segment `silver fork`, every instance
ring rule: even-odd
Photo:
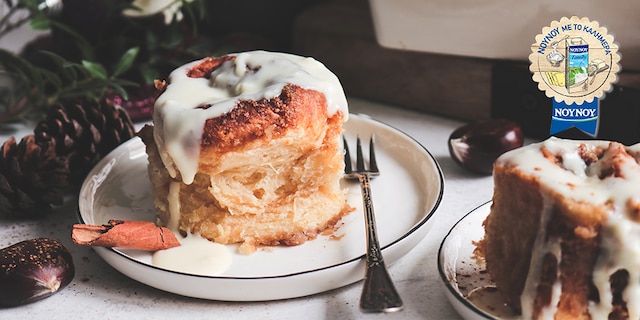
[[[360,137],[357,137],[357,145],[356,170],[353,170],[348,144],[343,136],[343,142],[345,153],[344,159],[345,163],[345,178],[350,179],[358,179],[360,183],[362,194],[365,217],[367,250],[366,251],[366,268],[363,287],[360,300],[360,309],[364,312],[393,312],[403,310],[403,303],[386,269],[377,235],[375,219],[371,194],[370,183],[371,178],[380,174],[376,161],[374,147],[374,140],[372,135],[369,144],[369,170],[365,169],[365,161],[363,155]]]

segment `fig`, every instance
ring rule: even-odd
[[[7,307],[17,306],[37,301],[49,297],[65,287],[71,282],[75,274],[75,270],[71,254],[58,240],[47,238],[39,238],[22,241],[0,250],[0,305]]]
[[[492,174],[493,164],[499,156],[508,151],[523,146],[524,140],[523,134],[519,125],[512,121],[505,119],[492,119],[475,122],[465,125],[458,128],[451,133],[448,143],[449,152],[452,158],[460,165],[467,170],[484,175]]]

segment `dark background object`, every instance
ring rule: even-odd
[[[503,62],[495,65],[492,71],[492,83],[491,116],[495,118],[505,118],[515,121],[521,125],[524,133],[528,137],[538,139],[544,139],[550,136],[549,133],[551,122],[552,100],[537,88],[537,84],[533,81],[527,63]],[[640,90],[634,88],[614,85],[613,91],[607,93],[600,103],[599,129],[595,138],[573,127],[553,135],[561,138],[613,140],[628,145],[640,142]]]
[[[400,107],[470,122],[492,118],[506,118],[520,123],[527,138],[541,139],[549,137],[552,103],[537,87],[537,83],[532,80],[528,61],[511,61],[475,58],[391,49],[382,47],[377,43],[367,1],[357,0],[319,2],[300,12],[293,23],[293,51],[298,54],[312,56],[322,62],[338,76],[348,96],[360,97]],[[597,139],[615,140],[627,144],[640,143],[640,73],[625,71],[623,58],[619,81],[601,102],[599,130]],[[594,139],[581,131],[573,128],[557,134],[559,138]]]

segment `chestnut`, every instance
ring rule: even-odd
[[[37,301],[48,297],[67,286],[72,280],[75,274],[75,270],[71,254],[58,240],[47,238],[39,238],[22,241],[0,250],[0,305],[7,307],[17,306]]]
[[[449,153],[456,163],[469,170],[476,173],[487,175],[491,174],[493,169],[493,164],[499,156],[508,151],[523,146],[524,140],[523,134],[519,125],[512,121],[505,119],[492,119],[475,122],[465,125],[458,128],[452,132],[449,138],[448,145]]]

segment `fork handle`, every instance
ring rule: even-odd
[[[400,311],[403,307],[403,303],[386,269],[378,240],[370,186],[370,177],[368,173],[360,173],[359,178],[361,187],[365,217],[367,250],[366,253],[366,268],[363,288],[360,300],[360,309],[364,312],[389,312]]]

